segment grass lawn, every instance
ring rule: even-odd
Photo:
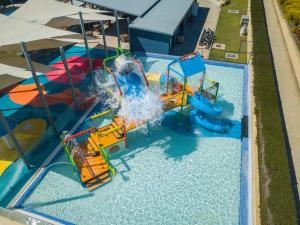
[[[240,49],[241,41],[243,40],[246,42],[242,42],[241,51],[237,60],[229,59],[225,59],[225,51],[223,50],[212,49],[209,59],[223,61],[235,62],[240,63],[247,63],[247,49],[246,44],[247,37],[240,37],[240,20],[242,15],[247,15],[248,0],[231,0],[230,4],[221,8],[220,16],[218,22],[216,30],[216,43],[222,43],[226,44],[225,50],[228,52],[235,52],[237,53]],[[228,13],[228,9],[235,10],[239,10],[239,14],[232,14]]]

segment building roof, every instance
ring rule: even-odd
[[[138,18],[130,24],[130,28],[134,28],[148,31],[152,31],[160,33],[169,35],[173,35],[176,29],[179,25],[183,18],[194,1],[195,0],[160,0],[153,8],[142,17]]]
[[[101,14],[99,13],[106,13],[106,11],[98,10],[87,8],[77,6],[66,3],[61,2],[54,0],[43,0],[42,5],[40,0],[28,0],[18,9],[11,15],[15,18],[32,22],[36,22],[44,25],[48,23],[51,19],[59,17],[67,17],[74,18],[79,20],[78,12],[81,11],[83,14],[83,19],[92,21],[107,20],[114,20],[114,16],[110,16]]]
[[[144,13],[155,4],[158,0],[80,0],[80,1],[100,6],[111,10],[115,10],[119,12],[124,13],[135,16],[140,16]]]

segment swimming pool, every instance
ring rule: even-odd
[[[247,77],[243,66],[231,66],[208,62],[207,67],[207,75],[221,83],[218,104],[222,105],[225,111],[226,118],[235,121],[234,125],[229,134],[222,135],[210,132],[200,127],[194,126],[190,127],[178,126],[168,122],[150,129],[150,135],[146,136],[137,131],[130,132],[128,136],[129,148],[111,157],[111,162],[116,168],[118,172],[111,182],[92,192],[89,192],[81,186],[79,180],[70,165],[59,163],[68,161],[64,154],[60,154],[30,195],[21,202],[21,206],[26,210],[35,211],[77,224],[236,224],[241,224],[241,208],[245,205],[241,186],[244,182],[242,172],[243,153],[246,147],[242,143],[242,125],[241,120],[245,115],[247,99],[245,93],[247,89]],[[163,73],[171,59],[166,59],[151,57],[140,57],[146,71]]]

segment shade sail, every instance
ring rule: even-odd
[[[0,80],[2,75],[7,74],[12,75],[16,77],[26,79],[32,76],[30,71],[24,70],[26,69],[11,66],[0,63]]]
[[[21,81],[29,78],[32,77],[31,72],[22,68],[16,67],[11,66],[0,63],[0,81],[1,79],[0,86],[0,90],[4,88],[8,87]],[[37,73],[38,75],[41,73]]]
[[[87,8],[72,5],[67,3],[59,2],[55,0],[28,0],[24,5],[14,12],[11,16],[16,18],[33,22],[36,22],[40,24],[46,24],[52,19],[57,17],[70,16],[73,18],[73,16],[77,19],[79,19],[78,12],[81,11],[82,13],[87,15],[90,19],[98,21],[101,20],[110,20],[115,18],[113,16],[103,15],[99,13],[106,13],[107,11],[98,10]],[[85,18],[85,15],[82,16]]]
[[[36,23],[24,21],[10,16],[5,16],[0,14],[0,28],[1,32],[0,39],[0,46],[20,43],[22,41],[26,42],[55,37],[62,36],[72,35],[77,34],[72,32],[49,27]]]

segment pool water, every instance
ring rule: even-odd
[[[237,68],[207,65],[207,75],[221,83],[217,104],[223,105],[225,118],[236,122],[230,133],[222,135],[208,131],[196,125],[182,125],[166,123],[150,128],[148,136],[136,131],[128,133],[129,148],[111,156],[111,161],[117,170],[117,175],[113,177],[111,182],[91,192],[83,188],[70,164],[62,164],[56,162],[68,162],[66,156],[62,153],[51,167],[49,171],[22,205],[23,207],[53,216],[77,224],[164,224],[168,225],[199,224],[213,225],[218,224],[239,224],[240,204],[241,140],[241,127],[240,122],[242,115],[244,70]],[[171,60],[141,57],[145,70],[153,72],[165,72],[166,66]],[[176,117],[176,113],[168,113],[169,117]],[[184,110],[188,113],[189,107]]]

